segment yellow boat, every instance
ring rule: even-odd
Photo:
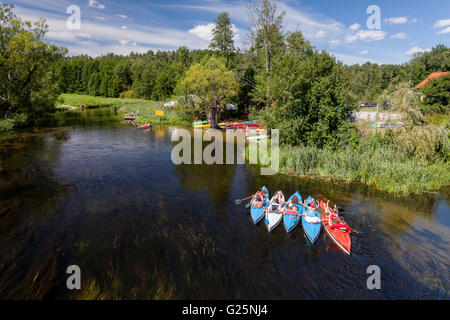
[[[203,124],[199,125],[193,125],[194,128],[209,128],[210,126],[210,124]]]

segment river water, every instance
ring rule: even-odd
[[[97,109],[82,113],[72,112],[59,113],[42,120],[39,129],[29,129],[0,139],[0,299],[325,299],[449,299],[450,192],[400,198],[369,190],[357,185],[342,185],[281,175],[261,176],[257,168],[244,165],[174,165],[171,161],[172,144],[169,126],[157,126],[147,131],[138,131],[107,110]],[[271,193],[280,188],[288,196],[297,190],[305,197],[323,195],[339,204],[349,225],[361,233],[352,233],[352,254],[348,256],[340,252],[323,231],[314,246],[308,243],[300,226],[288,235],[281,224],[269,235],[263,221],[255,227],[244,204],[236,205],[234,200],[250,195],[261,185],[266,185]],[[81,268],[82,290],[68,290],[66,268],[75,264]],[[367,268],[372,265],[380,266],[381,289],[368,290],[367,285]]]

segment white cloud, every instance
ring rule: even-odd
[[[95,17],[97,20],[104,21],[107,19],[105,17],[101,16],[97,16]]]
[[[330,45],[331,43],[332,47],[339,45],[341,42],[341,40],[330,40]]]
[[[119,44],[122,46],[124,46],[128,44],[129,42],[130,44],[130,40],[119,40]]]
[[[122,26],[121,28],[122,30],[126,30],[129,28],[126,26]]]
[[[443,28],[449,26],[450,26],[450,19],[443,19],[438,21],[434,24],[434,28]]]
[[[125,16],[127,15],[121,14],[116,15],[121,18],[126,19],[129,17]]]
[[[368,53],[368,50],[364,50],[359,53],[362,55],[364,55]]]
[[[209,41],[213,38],[213,31],[216,25],[214,23],[210,23],[208,24],[198,25],[188,31],[188,33],[189,33],[204,40]],[[231,29],[233,33],[233,40],[238,42],[241,38],[239,29],[233,24],[231,24]]]
[[[399,33],[394,34],[389,38],[398,39],[402,39],[400,40],[407,38],[407,37],[406,33],[401,32]]]
[[[417,46],[416,46],[412,48],[405,52],[409,55],[414,55],[418,53],[429,52],[432,50],[429,48],[423,49]]]
[[[361,25],[357,23],[352,24],[349,28],[350,30],[355,31],[359,29],[360,29]]]
[[[99,9],[104,9],[105,7],[104,5],[95,0],[89,0],[88,7],[93,7]]]
[[[240,31],[233,23],[231,26],[231,29],[233,33],[233,40],[236,42],[240,40],[241,39],[240,35]]]
[[[314,36],[314,38],[322,38],[326,36],[327,35],[325,31],[321,30],[319,30],[319,32],[318,30]]]
[[[445,28],[442,30],[437,33],[439,34],[445,34],[450,33],[450,26],[446,28]]]
[[[351,35],[349,34],[345,36],[345,42],[350,43],[355,41],[358,40],[358,36],[356,35]]]
[[[417,19],[416,18],[412,19],[411,20],[406,17],[393,17],[385,19],[385,22],[389,24],[399,24],[412,23],[416,23],[417,21]]]
[[[211,40],[213,36],[212,34],[214,27],[215,29],[215,25],[214,23],[210,23],[206,25],[198,25],[192,29],[189,30],[188,33],[192,34],[202,39],[209,41]]]
[[[356,34],[360,40],[366,41],[368,42],[373,41],[377,41],[382,40],[385,38],[386,34],[386,32],[379,30],[360,30]]]
[[[351,34],[346,35],[345,38],[345,42],[349,43],[354,42],[357,40],[360,40],[368,42],[375,41],[383,40],[386,36],[386,32],[385,31],[377,30],[360,30],[355,34],[351,35]]]

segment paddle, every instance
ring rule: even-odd
[[[360,232],[350,227],[348,228],[352,229],[350,230],[358,234],[362,234],[362,232]],[[347,223],[347,225],[348,225],[348,224]]]
[[[235,200],[235,204],[239,205],[240,204],[244,201],[249,199],[253,197],[255,195],[252,195],[248,197],[243,199],[237,199]]]

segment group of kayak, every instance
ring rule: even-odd
[[[265,217],[265,223],[270,233],[273,230],[283,221],[286,232],[290,232],[302,221],[303,230],[309,241],[314,245],[320,233],[322,224],[330,238],[347,254],[350,254],[351,243],[350,236],[351,229],[339,216],[338,209],[335,204],[332,209],[328,203],[322,201],[318,202],[310,196],[303,202],[301,194],[297,191],[286,201],[282,191],[277,191],[269,201],[269,193],[266,187],[262,186],[251,198],[251,202],[250,211],[252,220],[256,224]],[[319,207],[325,213],[319,213]]]
[[[234,129],[244,129],[249,128],[258,129],[262,127],[262,124],[258,122],[260,121],[258,120],[255,120],[251,121],[226,121],[218,123],[219,128]],[[204,129],[210,128],[210,125],[208,121],[196,121],[191,124],[195,128],[206,128]]]

